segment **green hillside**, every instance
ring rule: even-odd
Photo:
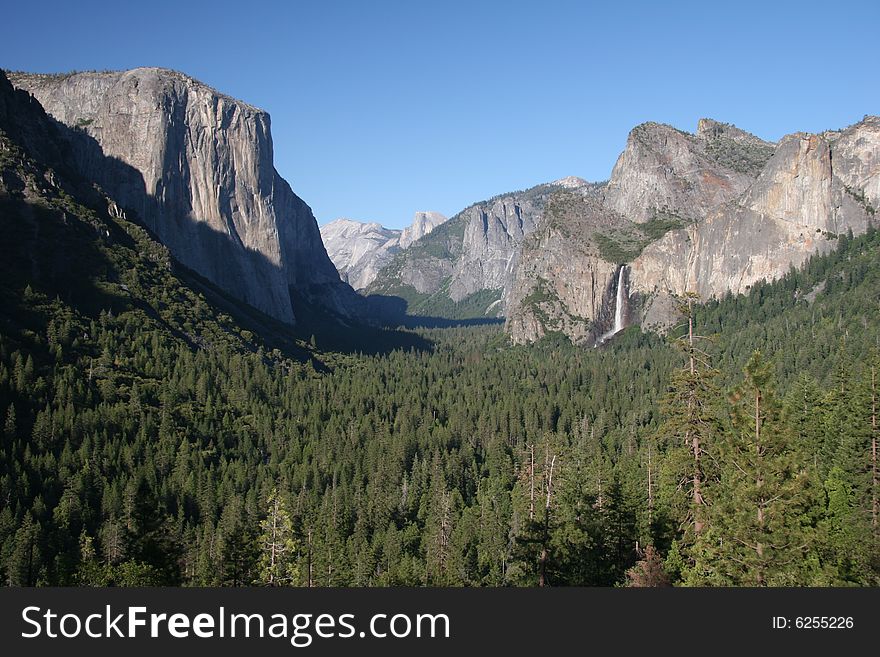
[[[717,336],[702,347],[720,373],[694,381],[677,372],[686,360],[673,341],[630,328],[604,348],[584,351],[554,337],[529,347],[511,347],[497,327],[422,331],[411,346],[367,355],[257,337],[274,333],[264,317],[243,328],[246,309],[218,310],[219,292],[201,289],[141,227],[84,204],[46,181],[48,173],[3,138],[4,172],[0,220],[6,238],[1,263],[0,408],[4,421],[0,478],[0,569],[12,584],[249,584],[283,576],[290,583],[335,585],[448,584],[617,584],[638,581],[661,558],[669,581],[716,584],[878,584],[876,532],[871,523],[871,376],[880,329],[880,235],[842,240],[841,249],[772,284],[760,284],[747,295],[696,308],[698,332]],[[763,558],[719,548],[720,535],[761,535],[752,522],[725,510],[758,504],[746,477],[731,477],[748,441],[749,386],[758,381],[771,401],[763,420],[774,445],[761,467],[778,497],[764,509],[773,531],[799,550],[767,548]],[[269,573],[261,557],[261,536],[272,491],[277,489],[295,548],[283,571]],[[705,466],[701,475],[705,505],[695,508],[688,494],[689,452],[680,440],[691,393],[698,397]],[[776,383],[756,363],[744,383],[742,369],[755,349],[763,350]],[[692,531],[695,516],[709,529]]]

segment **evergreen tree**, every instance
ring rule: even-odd
[[[760,352],[755,352],[744,368],[744,379],[731,395],[731,431],[716,443],[720,477],[706,492],[710,502],[709,527],[697,538],[693,550],[695,564],[686,577],[689,584],[741,585],[756,586],[809,584],[817,574],[811,571],[815,546],[811,538],[808,509],[811,473],[780,419],[780,406],[776,399],[771,365],[764,360]]]
[[[876,499],[877,382],[869,370],[880,329],[880,314],[871,312],[880,293],[880,235],[857,236],[774,283],[756,283],[750,293],[696,304],[684,310],[701,332],[714,334],[711,367],[696,329],[680,331],[679,350],[651,331],[623,331],[601,349],[583,349],[554,336],[530,346],[510,346],[496,325],[363,333],[343,347],[323,326],[302,327],[293,339],[228,305],[236,320],[208,302],[142,227],[66,202],[62,215],[0,213],[5,236],[20,247],[0,261],[4,321],[0,327],[0,565],[3,581],[34,584],[247,584],[263,580],[269,542],[294,555],[295,567],[272,573],[273,582],[348,585],[539,585],[621,585],[658,572],[650,545],[674,582],[754,583],[760,565],[765,583],[877,584]],[[735,384],[740,363],[757,347],[773,353],[782,404],[765,414],[758,442],[744,391],[728,419],[717,388]],[[283,540],[265,541],[265,498],[276,481]],[[757,508],[765,509],[764,560],[728,545],[736,538],[758,544]],[[764,490],[776,489],[779,500],[757,499],[755,446],[763,447]],[[790,526],[773,518],[779,501],[797,522]],[[103,226],[124,239],[94,241]],[[672,379],[668,404],[658,399]]]
[[[687,294],[679,308],[685,318],[686,333],[676,340],[676,346],[685,358],[684,366],[674,372],[663,406],[665,421],[660,429],[661,442],[666,445],[665,471],[668,512],[677,519],[684,544],[690,546],[704,530],[707,522],[705,490],[709,478],[712,474],[712,463],[708,457],[718,425],[716,402],[718,395],[715,380],[717,373],[710,365],[708,353],[700,347],[699,342],[709,339],[695,332],[694,294]]]
[[[15,408],[14,404],[10,404],[6,413],[4,425],[4,434],[7,440],[10,441],[16,436],[17,422]]]
[[[295,585],[299,580],[299,570],[297,566],[298,547],[291,518],[286,505],[277,488],[272,489],[267,501],[267,516],[260,524],[261,533],[258,540],[260,548],[259,583],[270,586]]]
[[[40,526],[33,519],[30,513],[26,513],[22,523],[15,534],[11,554],[8,560],[7,569],[8,585],[15,586],[34,586],[40,581],[41,571]]]
[[[653,545],[647,545],[640,560],[631,568],[627,572],[627,586],[632,587],[664,587],[670,585],[670,581],[664,567],[663,561]]]
[[[98,558],[94,545],[94,540],[84,529],[80,537],[80,558],[76,578],[76,583],[81,586],[105,586],[107,582],[107,573],[106,568],[102,566]]]

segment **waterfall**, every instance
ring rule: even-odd
[[[613,328],[605,333],[596,341],[595,346],[603,344],[614,335],[625,328],[625,317],[627,298],[624,276],[626,265],[621,265],[619,270],[615,300],[614,323]]]
[[[624,279],[625,265],[621,265],[619,272],[615,308],[615,317],[613,331],[612,335],[624,329],[624,317],[626,298],[625,284]]]

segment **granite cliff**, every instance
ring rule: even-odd
[[[507,330],[515,342],[530,342],[556,330],[581,343],[591,345],[603,340],[612,326],[619,284],[624,283],[625,324],[638,323],[661,330],[675,320],[674,297],[693,291],[705,299],[747,291],[756,281],[776,279],[791,267],[803,264],[812,254],[832,248],[839,234],[865,232],[880,200],[880,118],[868,117],[847,129],[818,135],[800,133],[786,136],[777,144],[770,144],[732,126],[704,119],[693,135],[659,124],[644,124],[634,129],[608,183],[587,198],[554,199],[544,225],[522,244],[519,267],[507,314]]]
[[[160,68],[141,68],[128,71],[58,75],[8,74],[14,85],[31,93],[53,118],[69,128],[66,133],[79,174],[98,183],[123,208],[151,229],[179,261],[234,296],[282,321],[294,323],[298,300],[321,305],[342,317],[358,314],[362,301],[341,281],[324,248],[314,215],[274,168],[269,114],[222,94],[185,75]]]
[[[406,249],[414,242],[427,235],[440,225],[448,221],[448,217],[439,212],[427,211],[418,211],[414,215],[410,225],[404,228],[400,233],[398,244],[401,249]]]
[[[337,269],[341,278],[357,290],[365,289],[373,282],[381,269],[395,253],[407,248],[414,242],[428,234],[438,226],[448,220],[446,216],[436,212],[421,212],[416,212],[410,225],[401,230],[386,228],[375,222],[362,222],[343,218],[335,220],[321,227],[320,232],[329,257]]]
[[[410,313],[448,317],[506,317],[506,329],[515,342],[530,342],[557,331],[582,344],[597,345],[622,326],[636,323],[662,330],[675,320],[675,297],[694,291],[704,299],[743,292],[760,279],[773,279],[817,253],[831,249],[840,234],[865,232],[880,204],[880,117],[869,117],[846,129],[815,134],[795,133],[771,144],[729,124],[702,118],[694,134],[654,122],[634,127],[608,181],[593,184],[574,176],[473,204],[449,220],[435,213],[417,213],[411,226],[401,232],[342,219],[319,230],[312,212],[274,168],[269,114],[218,92],[183,74],[154,67],[122,72],[57,75],[9,74],[12,84],[32,95],[6,95],[49,112],[43,123],[15,124],[17,111],[4,110],[5,125],[44,162],[62,161],[112,199],[112,212],[138,219],[156,235],[180,262],[231,295],[288,324],[315,305],[348,319],[406,302]],[[345,281],[377,299],[365,302]],[[53,140],[39,137],[51,125]]]
[[[367,289],[368,293],[403,297],[409,304],[410,311],[419,314],[463,313],[473,316],[502,316],[517,271],[520,247],[525,237],[532,233],[540,223],[548,200],[555,191],[591,190],[596,186],[579,178],[571,177],[522,191],[504,194],[471,205],[405,251],[394,255]]]

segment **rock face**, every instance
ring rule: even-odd
[[[654,296],[695,291],[705,298],[722,295],[726,292],[742,293],[760,279],[772,280],[783,274],[791,266],[800,266],[814,253],[831,249],[837,236],[851,230],[855,234],[863,233],[874,216],[874,206],[879,198],[866,193],[880,170],[877,155],[880,151],[880,121],[872,117],[832,137],[804,134],[789,135],[781,140],[774,154],[750,188],[736,201],[711,211],[706,218],[683,231],[675,231],[648,247],[633,264],[633,278],[636,290]],[[850,153],[850,158],[837,156],[838,149]]]
[[[320,227],[320,233],[329,257],[335,266],[341,278],[357,290],[366,287],[374,279],[382,265],[396,252],[401,231],[388,229],[375,222],[366,223],[344,218],[340,218]]]
[[[523,241],[519,262],[508,300],[507,329],[517,343],[536,341],[552,330],[563,333],[577,343],[592,343],[613,324],[614,308],[606,301],[615,297],[619,265],[602,257],[600,247],[589,236],[626,220],[602,207],[600,193],[596,190],[576,190],[556,193],[548,203],[542,225]]]
[[[382,270],[368,289],[372,294],[429,295],[442,304],[460,303],[480,293],[489,293],[482,301],[488,314],[502,314],[515,278],[519,260],[520,247],[525,237],[532,233],[541,222],[547,201],[555,191],[590,189],[596,187],[579,178],[571,177],[551,183],[539,185],[528,190],[501,195],[468,207],[405,252],[396,254]]]
[[[33,157],[48,166],[59,168],[64,168],[70,156],[69,150],[64,143],[55,124],[36,100],[28,94],[15,89],[7,77],[4,71],[0,69],[0,128],[7,137],[19,144]],[[10,156],[3,150],[4,160]]]
[[[631,131],[624,151],[617,161],[605,193],[605,206],[636,222],[648,221],[659,210],[665,210],[683,218],[696,219],[705,215],[709,209],[738,197],[751,183],[755,169],[772,154],[772,146],[736,128],[703,118],[695,136],[665,125],[649,123],[638,126]],[[734,153],[740,157],[730,157]]]
[[[402,230],[400,235],[398,244],[401,249],[406,249],[414,242],[420,239],[448,220],[446,216],[438,212],[426,211],[428,212],[420,211],[415,213],[412,221],[410,225]]]
[[[391,258],[394,254],[409,247],[412,243],[430,233],[436,227],[448,220],[445,216],[436,212],[416,212],[411,225],[402,230],[388,229],[375,222],[366,223],[344,218],[335,220],[320,228],[320,232],[329,257],[338,271],[341,278],[357,290],[365,289],[373,282],[381,269]]]
[[[506,289],[516,270],[518,248],[524,237],[533,232],[541,220],[549,191],[547,185],[525,193],[502,196],[490,201],[472,206],[461,213],[461,220],[464,225],[463,239],[460,254],[453,267],[448,296],[454,301],[458,301],[480,290]]]
[[[134,212],[165,243],[178,260],[232,295],[280,320],[292,323],[296,315],[292,297],[299,295],[345,316],[355,313],[359,302],[351,289],[341,282],[325,251],[313,213],[275,170],[268,113],[223,95],[183,74],[156,68],[141,68],[123,72],[74,74],[65,76],[18,74],[10,77],[14,85],[31,93],[53,118],[72,129],[68,131],[80,174],[99,183],[121,205]]]
[[[814,253],[830,250],[839,234],[865,232],[880,202],[880,117],[869,117],[845,130],[817,135],[797,133],[771,145],[732,126],[702,119],[694,136],[667,126],[647,123],[634,129],[606,187],[581,199],[568,199],[566,207],[555,212],[535,234],[524,241],[507,315],[507,329],[515,343],[532,341],[556,330],[583,344],[595,344],[613,323],[619,280],[625,280],[626,322],[662,329],[675,319],[674,297],[692,291],[705,298],[743,292],[760,279],[772,280],[804,262]],[[552,198],[549,207],[563,206]]]

